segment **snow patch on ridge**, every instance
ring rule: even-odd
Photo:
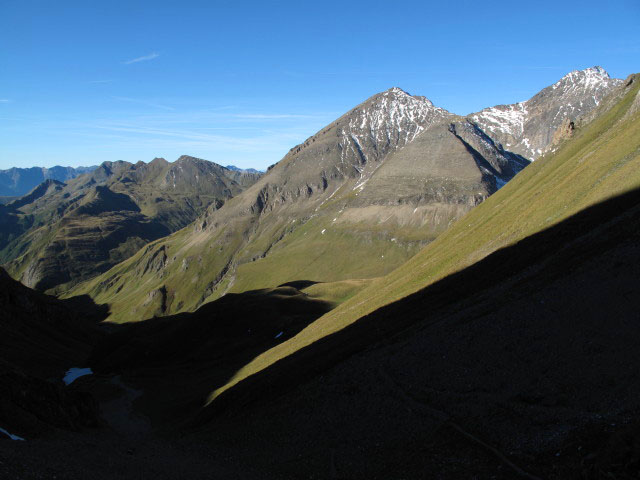
[[[482,122],[486,129],[492,132],[499,130],[513,136],[520,136],[524,131],[524,126],[528,113],[526,105],[526,101],[511,105],[504,105],[488,108],[471,117],[474,122]]]

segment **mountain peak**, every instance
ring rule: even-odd
[[[388,89],[381,93],[387,94],[404,95],[410,96],[412,95],[398,87],[395,86]]]
[[[575,70],[570,72],[564,76],[550,87],[554,90],[563,85],[570,85],[579,84],[589,88],[593,88],[611,81],[611,77],[605,69],[599,66],[595,66],[580,70]]]
[[[593,72],[603,76],[607,76],[605,77],[610,78],[610,76],[606,70],[603,67],[599,66],[593,66],[595,67],[591,67],[584,70],[586,72]]]
[[[176,163],[189,162],[209,162],[209,161],[195,157],[188,155],[181,155],[176,161]]]

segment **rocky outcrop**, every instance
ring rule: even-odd
[[[554,133],[550,146],[553,148],[554,147],[563,141],[571,138],[573,134],[575,129],[575,125],[574,121],[569,118],[565,118],[563,122]]]

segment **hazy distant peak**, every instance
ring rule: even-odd
[[[249,168],[245,169],[238,167],[234,165],[226,165],[225,168],[232,171],[239,172],[244,172],[249,173],[256,174],[265,173],[263,172],[253,168]]]

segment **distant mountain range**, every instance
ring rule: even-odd
[[[72,179],[78,176],[95,170],[98,166],[82,167],[75,168],[71,167],[54,166],[50,168],[42,167],[20,168],[12,168],[5,170],[0,170],[0,197],[18,197],[26,194],[41,183],[47,180],[54,180],[62,182]]]
[[[237,171],[243,171],[249,173],[260,174],[265,172],[261,171],[252,168],[246,169],[242,169],[233,165],[227,165],[226,168],[230,170]]]
[[[29,286],[43,290],[50,289],[62,284],[73,284],[105,270],[127,258],[149,242],[167,235],[189,224],[208,207],[219,208],[229,199],[257,181],[261,175],[240,170],[231,170],[209,161],[185,156],[172,163],[158,157],[149,163],[105,162],[94,170],[65,182],[49,179],[24,196],[0,207],[0,259],[13,276]]]
[[[596,67],[580,72],[573,72],[524,103],[517,120],[490,123],[504,110],[512,111],[514,107],[496,107],[463,118],[436,106],[424,97],[411,95],[397,87],[373,96],[295,147],[252,186],[221,208],[209,208],[188,228],[148,246],[118,266],[73,291],[111,305],[112,318],[119,321],[189,311],[228,292],[240,292],[256,288],[271,287],[299,279],[328,282],[379,277],[401,265],[471,209],[494,193],[543,152],[572,134],[562,123],[567,120],[576,121],[591,110],[622,81],[610,79],[604,70]],[[144,267],[158,258],[164,259],[152,270]],[[528,142],[535,152],[523,147]]]
[[[55,166],[50,168],[44,167],[16,168],[16,167],[4,170],[0,170],[0,204],[5,203],[28,193],[38,185],[47,180],[55,180],[61,182],[65,182],[78,176],[95,170],[99,166],[79,167],[69,167]],[[232,165],[225,166],[230,170],[256,174],[261,172],[252,168],[248,169],[241,169]],[[10,197],[8,198],[3,201],[3,197]]]

